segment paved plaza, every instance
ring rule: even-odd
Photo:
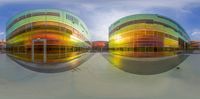
[[[150,75],[138,75],[131,73],[126,72],[113,66],[101,53],[95,53],[86,61],[76,68],[71,70],[59,73],[41,73],[30,70],[25,68],[21,66],[11,59],[4,54],[0,54],[0,95],[1,99],[199,99],[200,95],[200,54],[192,54],[187,57],[183,62],[178,65],[179,69],[174,68],[166,72],[160,74]]]

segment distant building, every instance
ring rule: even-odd
[[[190,49],[193,50],[199,50],[200,48],[200,41],[190,41]]]
[[[1,40],[0,43],[0,53],[5,52],[6,44],[7,43],[3,40]]]
[[[104,52],[108,50],[108,42],[106,41],[93,41],[92,44],[92,51],[99,52]]]

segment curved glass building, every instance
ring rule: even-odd
[[[138,15],[133,15],[122,18],[112,24],[109,28],[109,48],[111,53],[125,56],[134,57],[158,57],[169,56],[174,55],[187,49],[188,47],[189,42],[190,38],[189,37],[185,31],[179,24],[172,20],[163,16],[162,16],[155,14],[136,14]]]
[[[79,56],[80,55],[88,50],[91,46],[90,39],[90,35],[86,26],[83,21],[73,14],[69,12],[63,10],[49,9],[37,9],[35,10],[31,10],[20,13],[15,16],[11,18],[7,24],[6,32],[7,50],[8,55],[17,59],[18,59],[29,62],[40,63],[45,63],[64,62]]]

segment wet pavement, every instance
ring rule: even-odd
[[[39,73],[25,68],[13,61],[8,57],[4,54],[0,54],[0,98],[5,99],[199,99],[200,85],[200,64],[199,66],[200,58],[200,54],[193,54],[189,56],[181,63],[177,66],[181,69],[172,69],[166,72],[154,75],[138,75],[131,73],[126,72],[114,66],[104,57],[99,53],[95,53],[89,60],[83,63],[78,67],[68,71],[59,73]]]

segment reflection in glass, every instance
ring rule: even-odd
[[[133,57],[145,57],[143,58],[150,57],[157,57],[172,56],[177,54],[175,53],[181,52],[187,49],[188,47],[189,41],[189,37],[183,28],[181,27],[175,22],[164,17],[160,17],[159,15],[149,14],[140,14],[138,15],[134,15],[123,18],[119,20],[110,26],[109,31],[110,31],[109,36],[109,45],[110,53],[124,56]]]
[[[61,10],[51,9],[39,9],[35,10],[31,10],[23,12],[17,15],[10,19],[7,25],[6,32],[6,39],[7,43],[6,45],[7,55],[15,59],[29,63],[38,64],[42,64],[57,63],[66,62],[79,57],[90,49],[91,45],[90,40],[90,35],[86,26],[82,21],[81,19],[69,12]]]
[[[181,53],[183,54],[189,47],[189,41],[190,39],[188,35],[182,27],[174,21],[168,18],[155,14],[140,14],[136,15],[133,15],[125,17],[120,19],[114,23],[109,27],[109,51],[112,56],[109,55],[109,58],[107,58],[110,62],[121,69],[122,69],[128,72],[132,72],[138,74],[151,74],[163,72],[170,69],[174,67],[185,59],[187,55],[181,55]],[[173,59],[178,61],[174,63]],[[167,63],[167,61],[171,62],[172,63]],[[148,60],[154,60],[152,61],[146,61]]]
[[[7,29],[6,40],[7,38],[7,54],[10,56],[24,61],[38,63],[51,63],[64,62],[69,60],[73,58],[77,57],[81,54],[87,52],[87,50],[91,47],[90,40],[90,36],[88,33],[87,27],[85,25],[79,18],[69,12],[52,9],[40,9],[38,10],[34,10],[26,11],[15,16],[8,22]],[[67,16],[71,16],[69,20]]]

